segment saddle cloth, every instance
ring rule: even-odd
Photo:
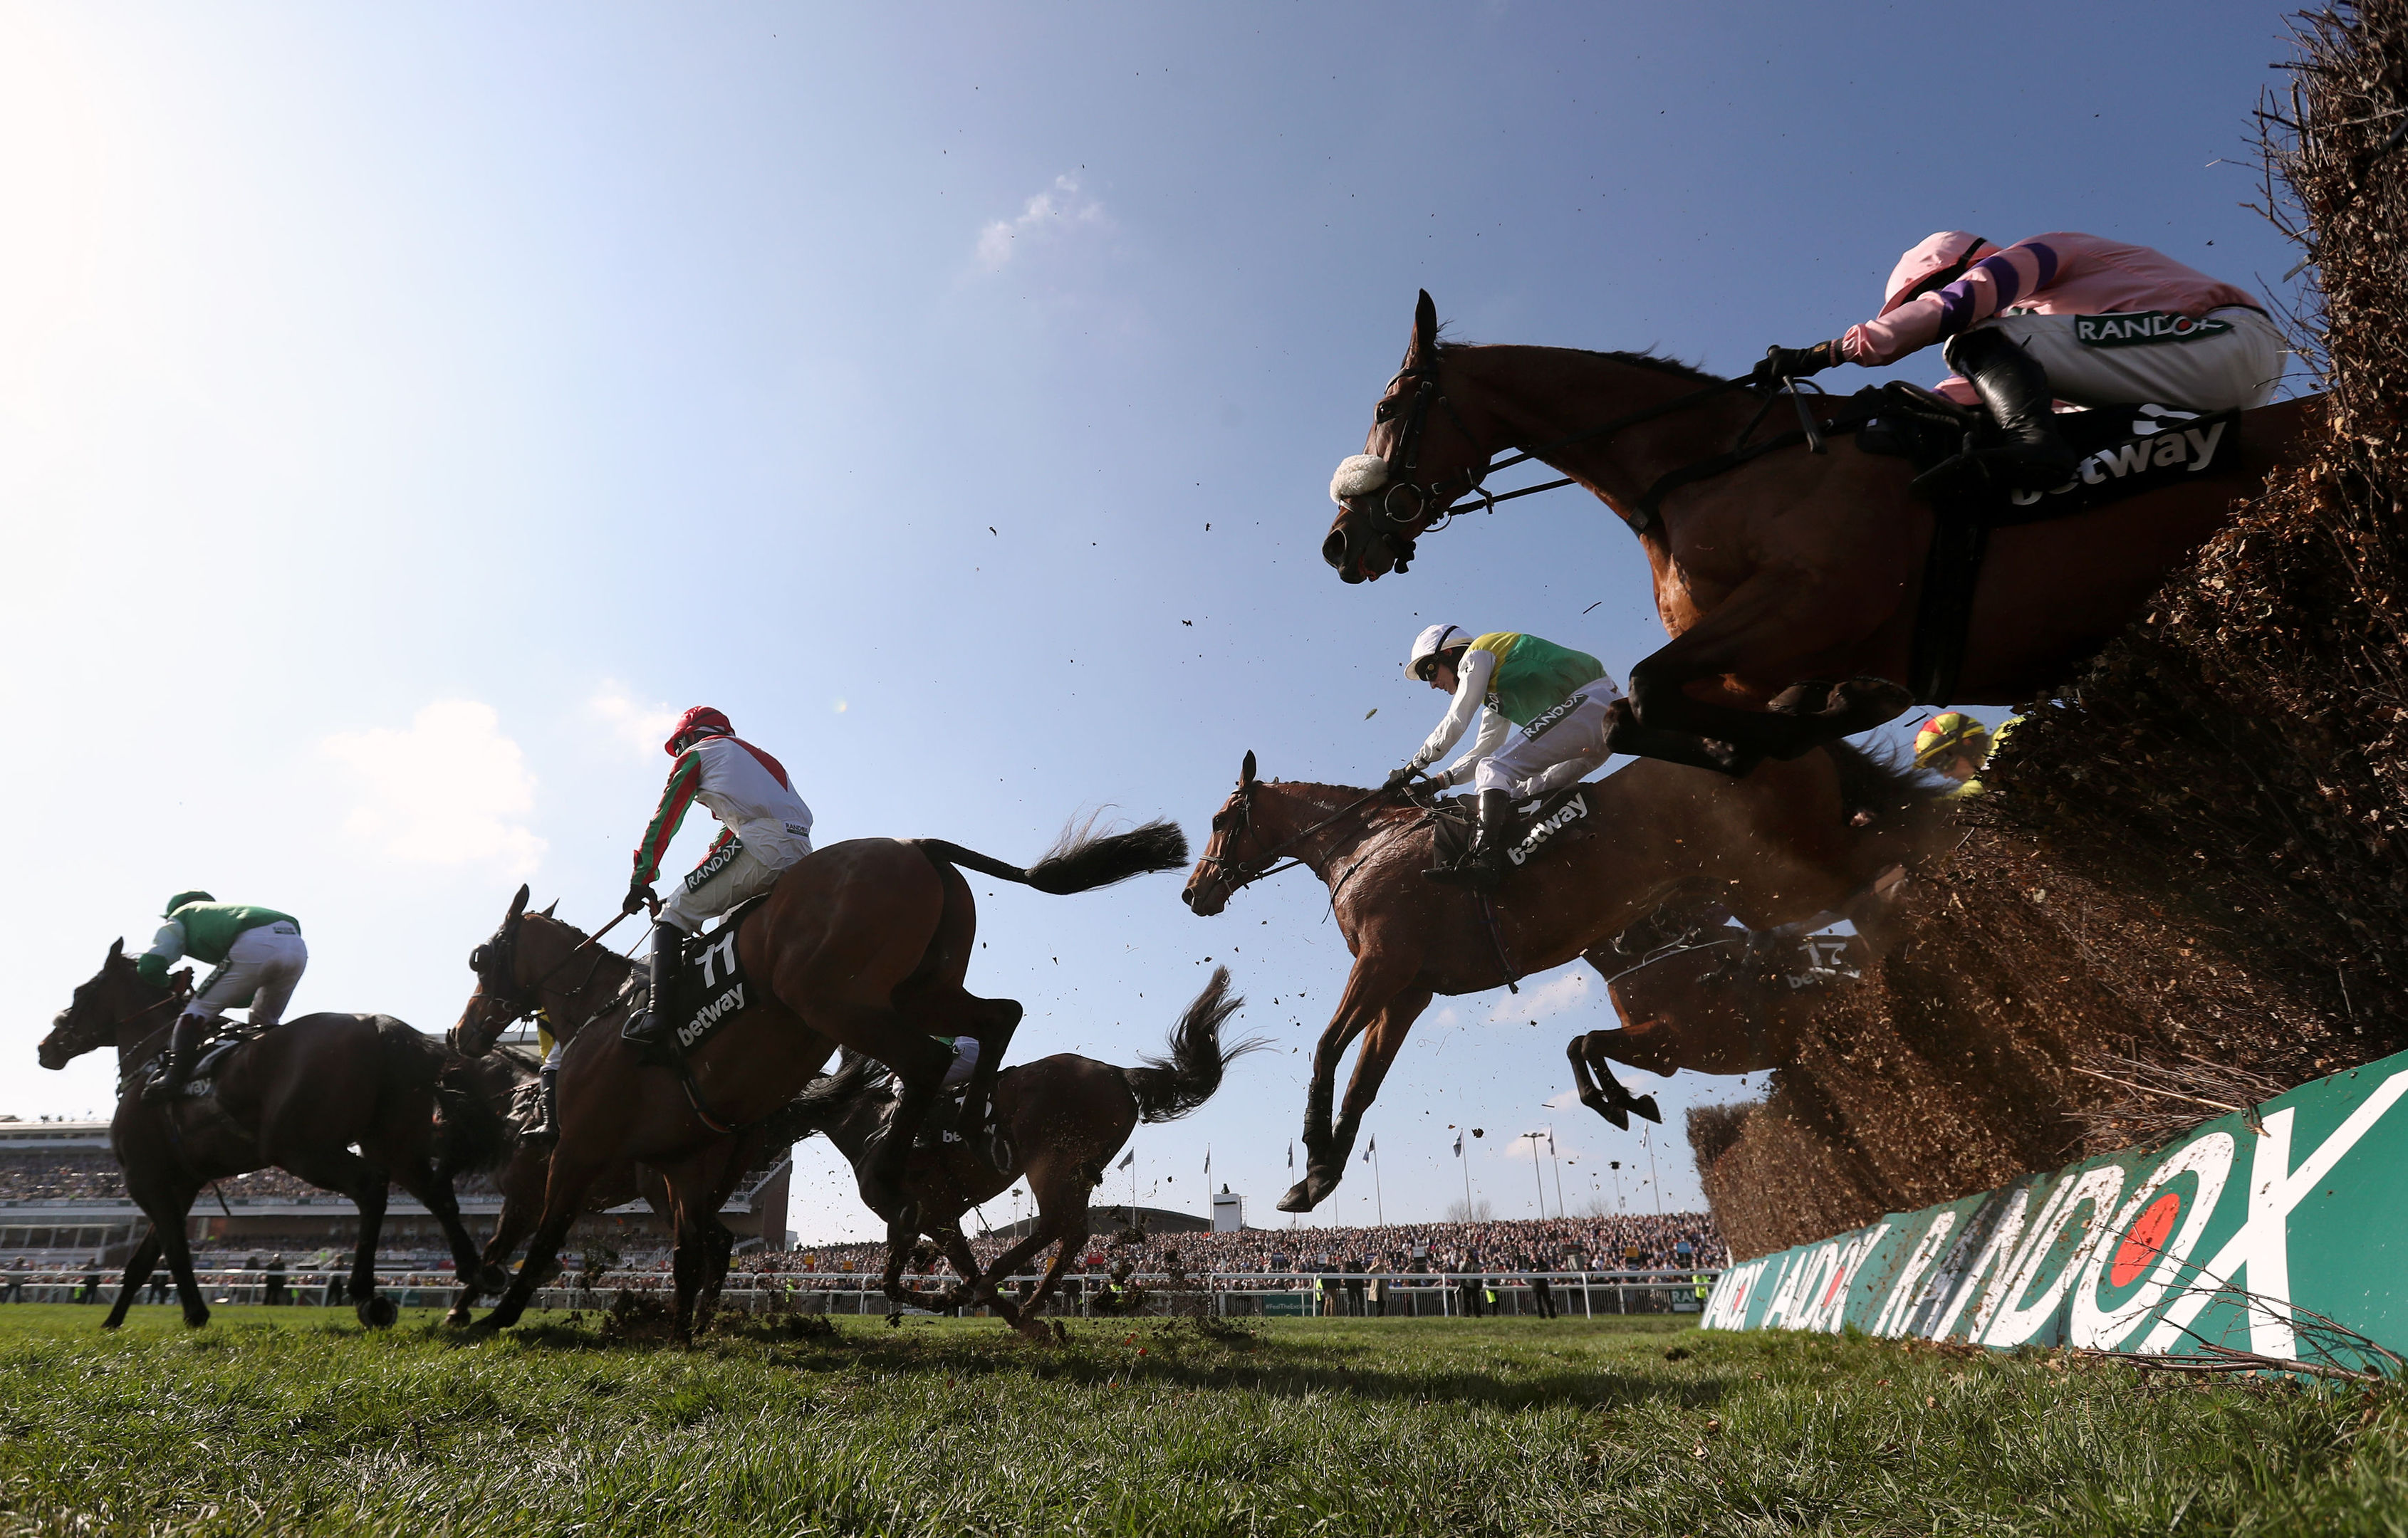
[[[224,1034],[203,1047],[185,1084],[178,1093],[178,1099],[208,1099],[215,1092],[215,1072],[229,1054],[261,1035],[269,1028],[251,1029],[245,1028]],[[145,1083],[155,1083],[165,1073],[164,1055],[152,1061]]]
[[[671,977],[668,1004],[679,1050],[690,1053],[702,1046],[755,1000],[756,995],[739,960],[738,940],[742,923],[768,898],[767,892],[735,906],[713,928],[687,942],[682,963]]]
[[[1566,833],[1576,837],[1589,818],[1592,785],[1583,782],[1559,789],[1544,797],[1514,805],[1514,822],[1508,847],[1508,862],[1517,870],[1553,845],[1564,843]],[[1469,796],[1440,800],[1431,810],[1436,857],[1440,864],[1457,863],[1469,850],[1476,835],[1475,801]]]

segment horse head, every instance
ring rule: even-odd
[[[99,972],[72,993],[70,1004],[55,1016],[51,1029],[38,1046],[37,1058],[44,1069],[58,1070],[83,1054],[116,1042],[121,1027],[184,996],[189,990],[191,972],[180,969],[166,990],[157,988],[139,977],[135,961],[123,954],[122,937],[113,943]]]
[[[460,1018],[450,1033],[452,1047],[466,1057],[478,1058],[486,1055],[502,1031],[533,1012],[535,1005],[524,973],[520,943],[531,890],[524,883],[518,890],[503,920],[488,940],[473,948],[467,962],[477,983]]]
[[[1349,585],[1377,578],[1390,570],[1405,572],[1414,555],[1416,538],[1439,521],[1455,499],[1477,488],[1490,459],[1474,441],[1455,405],[1445,394],[1440,377],[1444,360],[1433,301],[1425,290],[1419,294],[1412,335],[1402,363],[1379,400],[1363,452],[1343,461],[1333,477],[1329,494],[1340,509],[1321,549],[1325,559]]]
[[[1245,755],[1236,788],[1211,819],[1211,834],[1182,893],[1182,902],[1197,916],[1210,917],[1223,912],[1231,894],[1248,879],[1252,866],[1242,850],[1250,848],[1259,852],[1262,838],[1253,828],[1253,801],[1257,785],[1255,755],[1250,749]]]

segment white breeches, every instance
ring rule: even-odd
[[[2059,399],[2084,406],[2156,405],[2203,412],[2253,407],[2266,403],[2285,371],[2286,346],[2281,331],[2265,313],[2243,306],[2212,310],[2208,319],[2230,323],[2232,330],[2219,335],[2114,347],[2084,344],[2074,334],[2078,316],[2007,312],[1976,329],[1996,329],[2018,343],[2046,369],[2052,392]],[[1978,400],[1968,381],[1954,377],[1942,382],[1938,392],[1967,406]]]
[[[226,961],[209,975],[182,1013],[216,1020],[226,1008],[248,1006],[249,1021],[255,1026],[277,1025],[308,963],[308,949],[295,925],[280,922],[250,929],[239,935],[229,948]]]
[[[724,913],[742,902],[769,890],[791,862],[771,865],[740,843],[729,846],[688,874],[664,904],[659,919],[690,935],[706,920]],[[802,855],[810,853],[808,841],[803,841]]]
[[[1608,709],[1623,693],[1611,678],[1600,677],[1574,691],[1564,702],[1509,736],[1505,746],[1477,763],[1471,783],[1476,790],[1505,790],[1517,800],[1542,795],[1584,777],[1611,757],[1605,743]]]
[[[948,1093],[966,1084],[976,1068],[980,1056],[980,1043],[976,1037],[961,1036],[954,1040],[955,1056],[939,1083],[939,1093]]]

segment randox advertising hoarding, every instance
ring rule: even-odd
[[[2032,1344],[2181,1356],[2210,1356],[2210,1346],[2358,1369],[2371,1364],[2346,1346],[2349,1332],[2408,1355],[2408,1052],[2304,1085],[2249,1112],[2225,1116],[2156,1149],[2128,1149],[1730,1267],[1720,1278],[1700,1322],[1703,1329],[1787,1329],[1968,1341],[2002,1348]]]

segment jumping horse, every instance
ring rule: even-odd
[[[1220,1029],[1244,1004],[1229,991],[1227,968],[1219,968],[1170,1032],[1165,1055],[1130,1069],[1074,1054],[1057,1054],[1008,1069],[996,1083],[994,1103],[1014,1155],[1010,1169],[995,1168],[959,1144],[914,1150],[906,1171],[922,1232],[938,1244],[961,1279],[939,1307],[991,1305],[1000,1318],[1036,1339],[1047,1338],[1038,1316],[1089,1237],[1089,1197],[1138,1123],[1163,1123],[1190,1114],[1217,1092],[1229,1061],[1268,1044],[1256,1039],[1223,1046]],[[855,1057],[797,1095],[783,1121],[802,1136],[823,1132],[848,1159],[856,1161],[891,1111],[893,1080],[867,1059]],[[961,1214],[1009,1189],[1025,1175],[1038,1207],[1027,1234],[988,1266],[981,1268],[961,1226]],[[1035,1291],[1016,1303],[999,1295],[998,1286],[1051,1245],[1058,1246]],[[891,1250],[882,1283],[890,1299],[905,1301],[901,1279],[909,1250]]]
[[[391,1182],[421,1201],[442,1227],[462,1278],[477,1277],[480,1259],[458,1213],[452,1175],[495,1162],[509,1134],[494,1111],[455,1080],[456,1064],[440,1045],[388,1015],[315,1013],[286,1021],[234,1047],[209,1066],[210,1092],[151,1105],[142,1099],[149,1066],[164,1047],[177,1009],[188,995],[188,973],[165,990],[140,978],[121,940],[111,947],[100,971],[77,990],[38,1047],[39,1062],[53,1071],[108,1043],[120,1056],[120,1094],[109,1135],[130,1195],[150,1220],[149,1232],[135,1248],[106,1327],[117,1328],[164,1251],[189,1326],[206,1325],[210,1314],[194,1275],[185,1225],[196,1196],[211,1181],[274,1166],[352,1200],[361,1224],[349,1289],[358,1318],[372,1328],[389,1327],[397,1316],[393,1301],[376,1292],[375,1256]]]
[[[1361,1121],[1412,1026],[1437,994],[1458,995],[1494,989],[1581,958],[1666,904],[1711,897],[1752,927],[1767,929],[1830,911],[1877,925],[1872,893],[1885,873],[1936,852],[1945,827],[1928,787],[1838,743],[1794,761],[1765,763],[1744,778],[1644,759],[1580,789],[1588,807],[1491,898],[1424,879],[1435,858],[1436,831],[1430,808],[1350,787],[1260,780],[1248,752],[1236,789],[1212,818],[1212,834],[1182,895],[1197,916],[1219,914],[1234,892],[1291,859],[1331,887],[1331,908],[1354,961],[1343,992],[1317,1045],[1302,1136],[1310,1156],[1306,1176],[1280,1200],[1281,1211],[1310,1211],[1339,1184]],[[1334,1079],[1341,1055],[1359,1035],[1364,1039],[1340,1115],[1332,1121]]]
[[[1651,565],[1656,611],[1672,641],[1635,665],[1612,741],[1616,750],[1742,771],[1762,757],[1784,758],[1887,721],[1913,703],[1918,622],[1936,520],[1907,461],[1800,429],[1769,453],[1756,430],[1771,411],[1776,428],[1794,408],[1751,393],[1746,385],[1646,354],[1441,342],[1433,301],[1422,292],[1403,363],[1376,404],[1362,462],[1350,461],[1332,489],[1341,501],[1322,553],[1348,584],[1407,569],[1418,537],[1469,510],[1508,499],[1483,485],[1491,471],[1529,459],[1548,464],[1601,500],[1637,535]],[[2257,491],[2322,405],[2312,395],[2241,413],[2233,466],[2079,515],[1995,529],[1962,615],[1961,657],[1939,704],[2018,704],[2063,681],[2132,619],[2167,577]],[[1837,397],[1793,396],[1801,421],[1828,421],[1844,408]]]
[[[724,1271],[728,1239],[715,1218],[738,1156],[731,1133],[760,1123],[787,1103],[841,1046],[894,1069],[901,1088],[893,1115],[855,1165],[863,1203],[887,1221],[891,1243],[910,1245],[918,1226],[903,1180],[906,1158],[951,1057],[935,1038],[969,1034],[997,1052],[1023,1014],[1017,1002],[975,998],[962,985],[975,943],[975,904],[962,867],[1056,895],[1085,891],[1185,862],[1186,842],[1175,825],[1158,821],[1118,834],[1067,833],[1054,850],[1025,870],[940,840],[859,839],[825,847],[789,868],[739,930],[735,948],[743,975],[759,982],[748,1005],[684,1056],[682,1075],[652,1061],[616,1030],[583,1030],[564,1048],[557,1088],[561,1135],[550,1160],[543,1215],[507,1292],[481,1323],[498,1329],[516,1323],[552,1263],[590,1185],[611,1162],[628,1157],[659,1171],[666,1183],[678,1238],[673,1255],[679,1337],[690,1338],[707,1280]],[[569,926],[526,914],[523,888],[493,937],[470,956],[478,983],[453,1035],[461,1051],[474,1057],[511,1020],[567,1004],[557,989],[579,978],[583,939]]]

